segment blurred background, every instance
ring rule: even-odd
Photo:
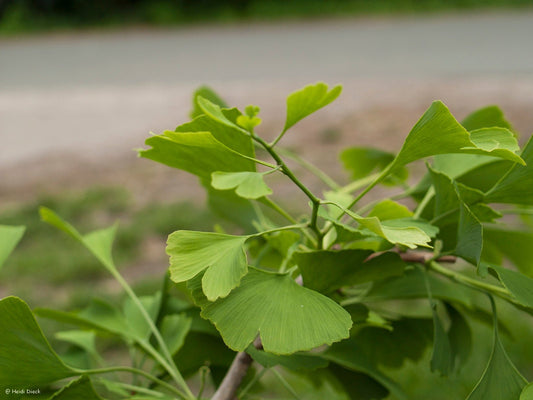
[[[68,310],[85,304],[89,295],[117,296],[120,291],[88,254],[67,238],[39,222],[37,206],[48,205],[83,231],[121,221],[115,252],[123,273],[140,293],[154,291],[168,265],[164,250],[166,235],[177,229],[211,230],[219,220],[204,207],[204,195],[195,178],[136,156],[134,149],[141,148],[150,131],[157,133],[187,121],[194,89],[203,84],[215,89],[231,106],[260,105],[263,122],[257,131],[269,138],[275,137],[284,124],[286,95],[315,80],[344,85],[343,95],[332,105],[294,127],[282,142],[344,183],[349,179],[337,160],[340,149],[352,145],[367,145],[397,152],[406,134],[434,99],[442,99],[459,119],[483,105],[498,104],[525,140],[533,129],[533,0],[328,0],[153,0],[0,0],[0,224],[23,224],[29,228],[22,243],[0,273],[0,297],[13,293],[27,299],[31,306],[57,306]],[[289,196],[281,186],[282,202],[291,207]]]

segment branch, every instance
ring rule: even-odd
[[[408,263],[417,263],[426,264],[434,259],[434,253],[427,251],[415,251],[401,252],[397,249],[392,250],[398,253],[402,260]],[[440,257],[435,260],[440,263],[456,263],[456,257],[451,255],[445,255]],[[385,252],[377,252],[370,255],[365,261],[375,258],[384,253]]]
[[[235,399],[236,392],[247,373],[253,361],[250,355],[245,352],[238,352],[222,382],[217,390],[211,400],[231,400]],[[260,337],[258,335],[253,344],[258,349],[262,348]]]

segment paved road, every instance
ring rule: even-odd
[[[237,103],[262,95],[272,97],[266,108],[274,111],[286,92],[316,79],[328,82],[356,82],[353,87],[378,83],[381,98],[391,96],[398,100],[406,92],[405,82],[442,81],[468,82],[481,79],[485,82],[494,82],[500,79],[533,81],[533,11],[515,13],[474,15],[331,20],[282,24],[265,24],[193,28],[159,31],[129,31],[114,33],[67,34],[0,40],[0,166],[20,162],[50,152],[77,152],[80,156],[95,157],[105,152],[138,147],[147,131],[171,127],[186,116],[191,91],[197,84],[206,83],[222,89]],[[360,92],[352,101],[364,103],[366,99]],[[368,86],[362,93],[373,92]],[[279,95],[272,94],[283,87]]]

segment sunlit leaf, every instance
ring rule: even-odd
[[[236,351],[244,351],[259,333],[265,351],[276,354],[289,354],[299,351],[309,350],[324,344],[329,344],[347,337],[352,324],[350,316],[344,309],[332,300],[312,290],[299,286],[290,276],[265,272],[251,268],[249,273],[242,279],[240,286],[233,290],[230,296],[211,303],[201,294],[199,278],[188,282],[196,301],[202,308],[201,316],[210,320],[221,334],[227,346]]]
[[[0,225],[0,269],[9,255],[14,249],[22,237],[26,228],[22,226],[12,226]]]
[[[486,202],[520,204],[529,205],[533,204],[533,137],[530,138],[521,155],[524,160],[526,161],[527,165],[513,165],[508,173],[486,194]]]
[[[374,216],[378,218],[382,221],[394,219],[407,218],[411,217],[413,214],[407,207],[394,201],[389,199],[386,199],[381,201],[373,207],[368,216],[369,218]]]
[[[6,297],[0,301],[0,315],[2,319],[0,326],[0,384],[14,386],[37,385],[50,383],[58,380],[77,375],[75,371],[63,363],[52,349],[44,336],[31,311],[25,302],[16,297]]]
[[[204,113],[211,118],[220,123],[229,127],[234,128],[238,130],[244,130],[240,126],[228,118],[224,113],[220,106],[212,102],[207,99],[197,95],[197,103]]]
[[[170,256],[170,277],[175,282],[184,282],[189,280],[206,269],[202,279],[202,287],[204,293],[211,302],[218,298],[227,296],[232,289],[236,287],[247,272],[247,260],[243,245],[249,236],[236,236],[206,232],[184,231],[176,231],[168,237],[166,253]]]
[[[470,132],[458,123],[445,105],[439,101],[435,101],[412,129],[405,141],[403,146],[393,163],[391,169],[411,162],[416,160],[438,154],[459,153],[489,155],[510,160],[523,165],[524,161],[514,152],[518,150],[516,139],[510,131],[504,128],[484,128]]]
[[[342,90],[342,86],[338,85],[329,90],[328,85],[324,83],[320,82],[315,84],[309,85],[289,95],[287,99],[287,116],[283,132],[285,132],[302,119],[331,103],[339,96]]]
[[[49,400],[74,400],[72,399],[81,400],[104,400],[95,390],[89,378],[85,376],[83,376],[78,379],[74,380],[70,382],[64,387],[49,398]]]
[[[222,108],[227,108],[226,104],[217,93],[210,88],[206,86],[201,86],[194,92],[193,97],[193,108],[190,113],[190,118],[194,118],[204,114],[203,110],[199,106],[197,100],[199,96],[206,99]]]
[[[533,400],[533,382],[531,382],[525,387],[524,388],[520,396],[520,399],[518,400]]]
[[[257,199],[272,194],[272,190],[268,187],[264,181],[264,173],[242,171],[244,172],[220,172],[218,171],[211,174],[212,179],[211,183],[214,188],[218,190],[224,190],[235,189],[235,193],[239,196],[248,199]]]
[[[233,172],[242,171],[255,171],[254,162],[243,157],[218,140],[209,132],[180,132],[166,131],[162,134],[150,137],[144,142],[152,148],[139,151],[139,156],[179,169],[186,171],[210,182],[212,172],[219,171]]]
[[[477,129],[484,128],[499,127],[508,129],[512,131],[513,129],[511,125],[505,118],[503,111],[497,106],[492,105],[477,110],[468,115],[461,123],[465,129],[469,131]]]

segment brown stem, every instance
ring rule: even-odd
[[[432,252],[424,251],[415,251],[401,252],[397,249],[392,250],[397,252],[402,260],[408,263],[418,263],[425,264],[433,259],[434,255]],[[440,257],[435,260],[440,263],[456,263],[456,257],[451,255],[445,255]],[[385,252],[377,252],[370,255],[365,261],[375,258],[384,253]]]
[[[253,361],[250,355],[245,352],[239,352],[235,357],[228,371],[219,387],[215,393],[211,400],[232,400],[236,399],[236,392],[251,365]],[[253,343],[255,347],[259,349],[263,347],[262,346],[259,335]]]

